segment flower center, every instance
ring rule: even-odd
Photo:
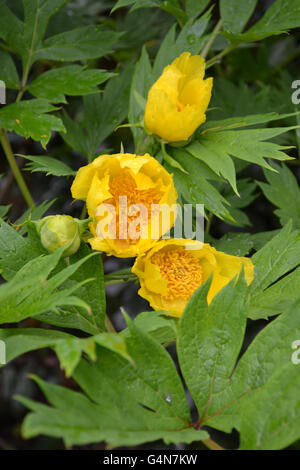
[[[136,181],[134,179],[128,172],[124,172],[117,175],[111,180],[109,187],[110,187],[110,191],[113,197],[105,202],[114,205],[116,209],[117,219],[116,229],[118,239],[119,237],[119,224],[120,202],[119,198],[125,196],[127,199],[127,210],[129,210],[131,206],[136,204],[143,205],[147,211],[147,216],[141,223],[149,223],[151,219],[151,208],[152,204],[158,204],[161,199],[162,195],[156,188],[152,188],[140,190],[137,187]],[[127,216],[127,233],[130,222],[143,215],[144,211],[139,211],[137,206],[135,215],[131,216]],[[138,239],[132,240],[128,234],[127,242],[128,241],[136,243]],[[136,228],[138,233],[140,230],[140,223]],[[121,203],[122,205],[122,198]]]
[[[195,290],[200,287],[203,282],[202,273],[202,268],[199,263],[197,258],[189,251],[182,248],[178,248],[172,250],[155,253],[151,258],[151,262],[157,265],[163,278],[167,280],[168,294],[166,297],[169,301],[178,298],[188,300]]]
[[[181,112],[185,107],[185,105],[178,100],[177,103],[177,108],[178,112]]]

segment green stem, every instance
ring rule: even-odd
[[[207,55],[220,30],[222,26],[222,20],[220,19],[216,25],[212,33],[210,38],[202,51],[200,55],[202,56],[200,57],[206,58]]]
[[[213,214],[211,213],[209,213],[208,218],[206,223],[205,232],[207,234],[209,234],[211,226],[212,218],[213,218]]]
[[[13,174],[21,192],[26,202],[29,207],[35,207],[35,204],[19,168],[16,162],[12,149],[5,130],[1,128],[0,135],[0,139],[2,147],[8,161]]]
[[[108,332],[112,333],[116,333],[116,331],[109,317],[107,316],[109,315],[106,315],[105,320],[105,325]]]
[[[205,446],[211,450],[226,450],[214,441],[210,439],[209,439],[207,440],[202,441]]]
[[[239,44],[236,43],[229,46],[221,52],[208,61],[206,63],[206,69],[210,68],[212,66],[216,63],[217,63],[226,55],[232,51],[236,48],[237,48]]]

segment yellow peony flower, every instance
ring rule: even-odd
[[[239,274],[243,265],[245,278],[248,285],[252,282],[254,275],[254,267],[252,262],[249,258],[232,256],[218,251],[209,245],[194,240],[178,239],[171,239],[158,241],[151,250],[137,258],[131,271],[139,277],[141,287],[139,291],[140,296],[148,300],[151,306],[156,310],[167,310],[172,316],[180,317],[191,295],[213,274],[212,281],[208,294],[207,300],[209,304],[214,296],[235,276]]]
[[[90,164],[79,169],[71,188],[72,196],[77,199],[86,199],[88,215],[95,220],[89,226],[93,237],[89,239],[92,249],[102,251],[118,257],[134,257],[150,249],[156,241],[175,224],[177,195],[172,176],[151,155],[138,156],[131,154],[100,155]],[[170,209],[173,205],[173,209],[169,212],[170,217],[165,217],[164,208]]]
[[[150,89],[147,100],[145,112],[145,125],[148,130],[154,134],[169,142],[173,142],[186,141],[194,132],[206,119],[205,113],[211,98],[211,93],[214,79],[210,78],[204,80],[205,66],[205,61],[200,55],[192,56],[188,52],[184,52],[168,66],[164,69],[162,74]]]

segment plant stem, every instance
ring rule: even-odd
[[[207,440],[202,441],[205,446],[211,450],[226,450],[214,441],[210,439],[209,439]]]
[[[212,33],[210,38],[202,51],[200,55],[202,56],[200,57],[206,58],[207,55],[220,30],[222,26],[222,20],[220,19],[216,25]]]
[[[208,61],[206,63],[206,69],[210,68],[212,66],[226,55],[236,48],[237,48],[239,44],[237,42],[236,44],[232,44],[225,49],[221,52]]]
[[[8,161],[13,174],[21,192],[26,202],[29,207],[35,207],[35,204],[19,168],[16,162],[12,149],[5,130],[1,128],[0,135],[0,139],[2,147]]]
[[[206,234],[209,234],[212,220],[213,216],[213,214],[211,213],[209,213],[206,224],[205,231]]]
[[[105,325],[108,332],[112,333],[116,333],[116,331],[109,317],[107,316],[109,315],[106,315],[105,320]]]

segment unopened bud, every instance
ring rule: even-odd
[[[41,220],[37,228],[40,235],[41,242],[44,248],[49,252],[53,252],[69,242],[70,244],[66,249],[63,256],[70,256],[75,253],[76,253],[80,245],[80,221],[67,215],[55,215],[53,216],[48,216]]]

